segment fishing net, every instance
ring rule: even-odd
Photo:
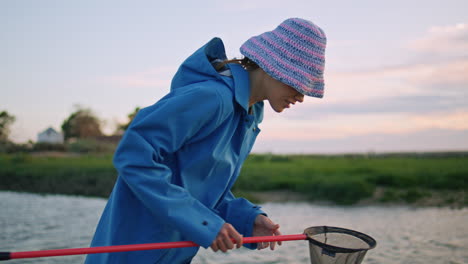
[[[319,226],[315,227],[309,227],[303,232],[308,236],[311,262],[313,264],[360,264],[368,250],[374,248],[376,245],[376,241],[371,237],[365,234],[352,230],[336,227]]]

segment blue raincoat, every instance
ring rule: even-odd
[[[219,38],[214,38],[188,58],[180,67],[172,81],[170,93],[153,105],[140,110],[123,137],[114,155],[114,164],[118,172],[118,177],[93,238],[92,246],[120,245],[190,240],[206,248],[210,246],[225,222],[231,223],[243,236],[251,236],[254,220],[258,214],[264,214],[259,207],[242,198],[235,198],[230,190],[239,174],[243,163],[249,153],[260,130],[258,126],[263,117],[263,102],[256,103],[249,111],[250,86],[248,73],[239,65],[229,65],[232,77],[220,75],[209,63],[215,59],[226,59],[223,43]],[[153,250],[88,255],[86,264],[121,263],[189,263],[199,248],[184,248],[182,249]]]

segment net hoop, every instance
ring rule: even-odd
[[[304,230],[304,234],[306,234],[309,242],[330,252],[343,253],[352,253],[362,251],[366,251],[372,249],[376,246],[376,240],[371,237],[370,236],[360,232],[348,229],[336,227],[324,226],[318,226],[314,227],[310,227]],[[347,248],[335,246],[328,244],[323,243],[314,239],[314,238],[311,236],[324,233],[336,233],[347,234],[356,237],[360,239],[369,246],[366,248]]]

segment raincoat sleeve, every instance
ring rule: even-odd
[[[213,211],[205,206],[191,195],[183,188],[171,183],[172,170],[162,162],[165,153],[173,153],[182,147],[191,137],[209,135],[223,120],[226,114],[222,96],[213,86],[191,88],[181,92],[173,92],[154,105],[140,111],[127,130],[114,156],[114,163],[119,175],[138,199],[159,219],[164,219],[164,224],[172,226],[190,240],[206,248],[211,245],[225,221]]]
[[[216,209],[221,217],[227,222],[233,225],[235,229],[246,237],[252,236],[253,230],[254,222],[256,218],[259,214],[268,215],[262,211],[260,206],[252,204],[251,202],[243,198],[236,198],[230,190],[220,204]],[[258,244],[254,243],[255,244],[246,244],[245,246],[251,249],[256,249]]]

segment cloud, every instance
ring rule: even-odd
[[[338,71],[325,71],[325,92],[324,101],[335,103],[342,102],[361,104],[362,102],[377,98],[409,96],[444,96],[448,95],[455,96],[466,95],[468,84],[468,24],[461,23],[456,25],[441,27],[432,27],[422,36],[411,41],[406,46],[406,51],[400,51],[392,56],[400,59],[401,64],[393,65],[377,65],[372,68],[358,70]]]
[[[401,113],[345,114],[330,114],[325,118],[315,117],[312,112],[310,119],[298,119],[292,120],[285,117],[278,116],[266,120],[260,127],[263,131],[261,138],[268,140],[308,140],[331,139],[339,139],[362,135],[377,134],[403,134],[434,129],[441,129],[458,131],[463,130],[468,130],[468,109],[463,110],[451,111],[442,111],[429,113],[419,113],[415,114]]]
[[[314,104],[309,104],[302,106],[296,106],[292,109],[287,111],[283,114],[288,120],[322,120],[334,115],[346,115],[350,116],[361,115],[384,114],[429,114],[448,111],[468,110],[468,91],[465,95],[454,96],[441,94],[437,95],[419,95],[401,96],[385,97],[366,100],[359,102],[345,102]]]
[[[444,62],[420,63],[390,66],[358,71],[334,72],[326,73],[325,80],[325,95],[323,100],[338,102],[346,101],[359,103],[372,98],[402,96],[427,95],[451,95],[456,96],[467,93],[466,88],[468,85],[468,57],[463,57]]]
[[[431,129],[413,133],[401,134],[390,134],[386,133],[380,134],[369,134],[353,136],[339,139],[316,139],[312,138],[306,139],[297,139],[292,138],[285,140],[272,140],[260,138],[254,147],[253,152],[260,153],[270,152],[277,153],[347,153],[386,152],[412,152],[416,151],[420,152],[427,151],[465,151],[468,147],[468,130],[456,130],[458,131],[439,129]]]
[[[439,63],[418,65],[415,69],[411,69],[411,74],[406,74],[406,79],[412,84],[428,87],[432,87],[441,88],[438,86],[443,86],[447,88],[454,88],[467,87],[468,83],[468,57],[466,57],[443,63]]]
[[[424,36],[410,42],[409,48],[420,52],[440,54],[447,55],[468,55],[468,23],[459,23],[459,24],[447,26],[436,26],[432,27],[428,30]]]

